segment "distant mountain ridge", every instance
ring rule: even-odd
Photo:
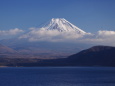
[[[94,46],[94,47],[84,50],[76,54],[72,55],[67,58],[53,59],[45,59],[29,58],[0,58],[0,65],[5,66],[16,66],[31,67],[46,66],[56,66],[54,67],[59,66],[57,67],[62,66],[73,66],[82,67],[80,66],[87,67],[115,67],[115,47],[103,46]]]
[[[115,47],[105,46],[96,46],[92,47],[88,49],[82,51],[76,54],[69,56],[68,59],[72,65],[83,66],[115,66]]]
[[[0,54],[13,54],[18,52],[6,46],[0,44]]]

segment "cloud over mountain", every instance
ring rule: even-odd
[[[13,37],[20,34],[21,33],[25,32],[24,31],[20,29],[16,28],[15,29],[5,30],[0,30],[0,39],[8,38]]]
[[[52,20],[43,26],[44,27],[38,28],[30,28],[30,32],[22,36],[19,37],[22,38],[26,38],[30,41],[59,41],[57,42],[62,41],[75,40],[81,38],[85,35],[90,35],[90,33],[87,33],[74,25],[69,22],[63,18],[58,18],[54,19],[55,18],[51,19]]]
[[[115,31],[110,31],[106,30],[100,31],[102,30],[98,31],[98,36],[102,38],[109,38],[107,37],[111,38],[109,37],[115,37]]]
[[[68,42],[85,43],[97,45],[106,45],[115,46],[115,31],[104,30],[100,30],[94,34],[86,32],[76,26],[72,24],[68,21],[63,18],[58,18],[54,19],[54,18],[52,19],[42,27],[38,28],[29,28],[29,32],[27,32],[23,34],[20,35],[19,34],[25,31],[22,30],[17,28],[8,30],[0,30],[0,36],[1,38],[5,38],[5,36],[9,36],[8,37],[19,35],[19,36],[20,39],[25,39],[31,42],[41,41],[58,42]]]
[[[61,41],[74,40],[81,38],[85,35],[81,34],[77,34],[73,31],[69,32],[60,32],[56,30],[51,31],[49,30],[50,31],[35,29],[32,30],[28,33],[24,35],[20,36],[20,38],[25,38],[29,40],[30,41],[55,41],[56,43],[56,41],[60,42]]]
[[[92,36],[90,35],[89,37],[85,37],[81,40],[80,41],[85,43],[89,43],[99,45],[104,45],[115,46],[115,38],[114,40],[115,36],[115,31],[101,30],[99,31],[93,35]]]
[[[68,42],[77,42],[88,43],[92,44],[105,45],[111,45],[115,46],[114,42],[115,43],[114,37],[115,39],[115,31],[101,30],[100,30],[96,33],[95,34],[89,33],[86,32],[77,27],[69,22],[63,18],[58,18],[54,19],[53,17],[53,19],[42,27],[40,28],[30,28],[30,31],[27,33],[19,37],[21,39],[27,39],[32,42],[37,41],[43,41],[58,42],[63,42],[61,41],[65,42],[63,41]]]
[[[16,35],[23,32],[23,30],[16,28],[15,29],[5,30],[0,30],[0,36],[11,35]]]
[[[50,30],[48,31],[44,30],[40,30],[35,28],[36,29],[33,29],[28,33],[21,36],[20,35],[21,40],[23,38],[27,39],[32,42],[33,41],[45,41],[58,42],[67,41],[71,42],[69,41],[74,42],[80,42],[87,43],[98,44],[103,45],[101,44],[110,45],[115,45],[114,42],[115,44],[115,39],[114,41],[115,35],[115,31],[109,31],[105,30],[101,31],[101,30],[99,31],[95,34],[88,33],[83,35],[79,34],[77,34],[74,32],[60,32],[55,30],[51,31]]]
[[[98,31],[97,38],[98,39],[100,39],[102,43],[110,44],[115,45],[114,42],[115,44],[115,31],[110,31],[105,30],[101,31]]]

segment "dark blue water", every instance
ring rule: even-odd
[[[0,86],[115,86],[115,68],[114,68],[92,67],[60,67],[28,67],[29,68],[25,67],[15,68],[10,67],[8,68],[0,68]]]

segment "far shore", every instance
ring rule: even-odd
[[[0,66],[1,67],[9,67],[7,66]]]

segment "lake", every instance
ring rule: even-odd
[[[1,67],[0,70],[0,86],[115,86],[115,68],[109,67]]]

